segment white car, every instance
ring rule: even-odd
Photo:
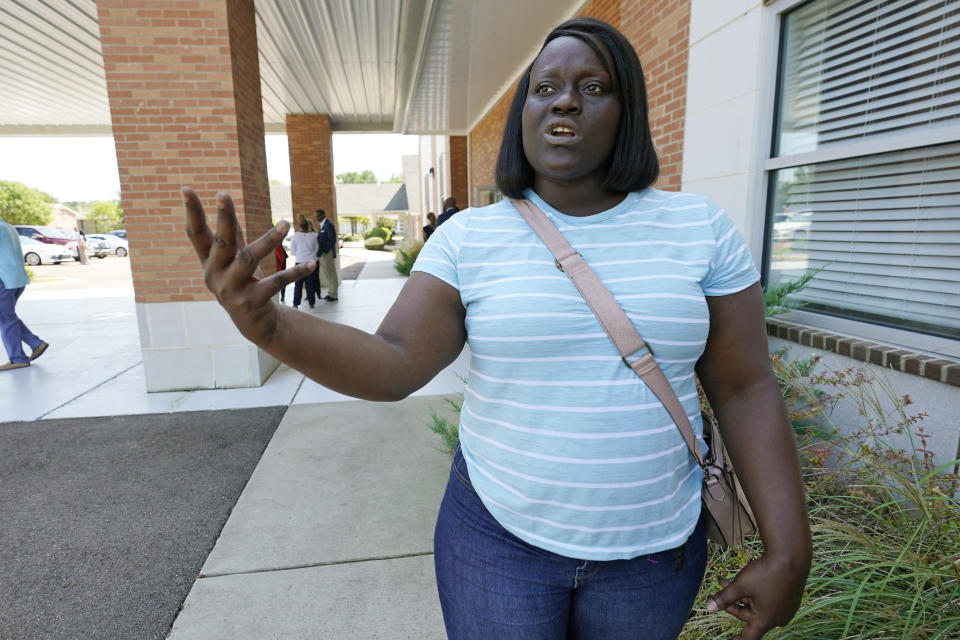
[[[112,234],[87,234],[88,242],[92,240],[101,242],[106,244],[110,253],[113,253],[120,257],[127,257],[129,250],[129,243],[125,238]]]
[[[796,212],[786,211],[774,214],[772,236],[774,241],[806,241],[809,235],[812,218],[812,212],[808,211]]]
[[[20,239],[24,262],[31,266],[36,266],[42,264],[58,264],[62,262],[68,262],[74,259],[73,251],[65,245],[47,243],[41,242],[31,237],[21,235]]]

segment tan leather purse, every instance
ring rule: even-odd
[[[712,417],[702,413],[704,439],[708,446],[706,459],[702,455],[688,418],[675,392],[655,360],[649,347],[638,334],[629,318],[596,274],[537,206],[525,199],[512,199],[513,205],[554,256],[556,265],[575,285],[620,353],[624,364],[638,375],[656,396],[674,421],[692,455],[703,471],[702,505],[707,527],[707,537],[725,548],[735,547],[756,530],[756,519],[747,501],[725,448],[715,421]]]

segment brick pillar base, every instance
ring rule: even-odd
[[[272,226],[267,177],[254,0],[162,0],[134,3],[124,0],[99,0],[97,4],[106,79],[118,162],[147,386],[152,391],[259,385],[278,364],[240,336],[205,287],[197,258],[185,235],[181,185],[192,185],[215,218],[215,192],[227,191],[234,197],[241,226],[249,240],[261,235]],[[261,266],[269,274],[275,269],[272,255]]]

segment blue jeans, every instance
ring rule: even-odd
[[[691,537],[680,547],[627,560],[591,561],[569,558],[532,546],[505,530],[488,512],[470,483],[465,461],[458,447],[438,517],[434,541],[436,577],[448,639],[453,640],[676,640],[688,617],[703,576],[706,560],[706,536],[702,518]]]
[[[24,292],[24,287],[13,289],[6,289],[0,280],[0,332],[4,346],[10,361],[16,363],[28,362],[29,358],[25,354],[22,347],[22,343],[26,343],[32,349],[36,349],[43,341],[31,332],[16,314],[15,307],[20,295]]]

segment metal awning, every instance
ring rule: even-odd
[[[392,131],[420,134],[466,134],[514,81],[550,28],[581,8],[584,0],[298,0],[255,0],[265,126],[268,132],[284,131],[286,114],[328,113],[336,131]],[[0,130],[0,134],[105,134],[111,131],[95,0],[0,0]]]

